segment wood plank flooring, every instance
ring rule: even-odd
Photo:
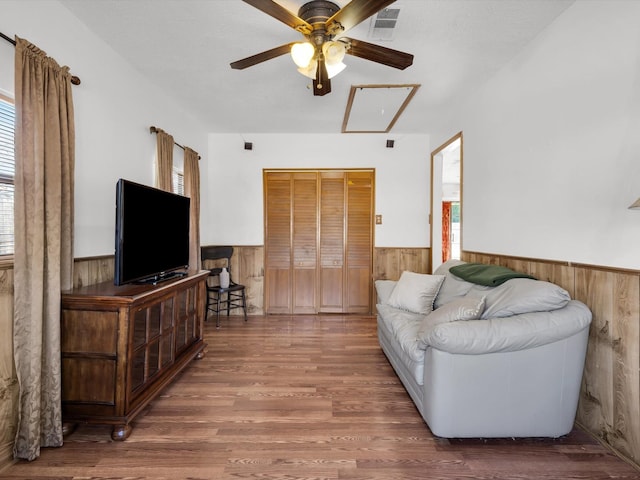
[[[525,480],[530,479],[640,479],[640,472],[623,461],[579,429],[560,439],[487,439],[447,440],[432,436],[378,346],[374,317],[337,316],[294,316],[250,317],[247,323],[239,317],[221,318],[222,328],[216,331],[213,320],[206,323],[207,356],[191,365],[136,421],[130,438],[124,442],[110,441],[110,427],[82,426],[65,439],[63,448],[43,450],[40,458],[32,463],[20,462],[0,473],[0,478],[41,480],[136,479],[376,480],[447,479]]]

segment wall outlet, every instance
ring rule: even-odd
[[[382,215],[375,215],[375,224],[377,225],[381,225],[382,223]]]

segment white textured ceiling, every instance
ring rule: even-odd
[[[340,133],[351,84],[421,84],[420,89],[391,132],[398,133],[428,133],[442,112],[456,96],[464,95],[479,85],[502,67],[570,5],[575,0],[399,0],[390,6],[401,9],[394,40],[385,42],[368,38],[370,23],[368,19],[346,33],[350,37],[414,54],[414,64],[403,71],[351,56],[346,57],[347,68],[332,80],[332,92],[324,97],[314,97],[308,86],[310,80],[299,74],[289,56],[285,55],[243,70],[232,70],[228,63],[302,38],[299,33],[240,0],[59,0],[76,16],[146,77],[184,104],[185,108],[201,119],[208,131],[223,133]],[[305,0],[279,0],[280,4],[295,13]],[[342,7],[348,1],[338,0],[337,4]]]

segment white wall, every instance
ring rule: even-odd
[[[171,132],[178,141],[200,151],[202,180],[202,243],[263,244],[262,168],[347,168],[372,167],[376,169],[376,213],[383,215],[383,225],[376,227],[376,246],[429,246],[429,152],[459,131],[464,132],[464,248],[470,250],[640,269],[640,212],[626,209],[640,194],[640,31],[635,24],[640,15],[640,2],[620,0],[577,1],[491,81],[453,109],[448,120],[443,117],[440,130],[429,135],[258,135],[204,134],[197,119],[187,116],[178,104],[145,79],[90,32],[55,0],[2,0],[0,31],[32,41],[83,80],[74,90],[77,136],[76,165],[76,257],[113,253],[114,187],[119,176],[152,185],[155,136],[148,133],[151,124]],[[13,92],[13,47],[0,40],[0,91]],[[395,149],[385,149],[385,138],[396,138]],[[252,151],[243,150],[244,139],[255,143]]]
[[[9,36],[17,35],[35,44],[62,65],[69,65],[72,74],[81,78],[82,84],[73,88],[76,132],[75,203],[75,257],[109,254],[114,253],[115,187],[117,179],[121,177],[152,186],[154,179],[155,135],[150,134],[149,127],[154,125],[172,134],[175,140],[196,150],[204,157],[201,163],[201,175],[206,177],[206,154],[207,136],[196,119],[186,114],[178,104],[149,82],[76,19],[69,11],[55,0],[3,0],[0,6],[0,31]],[[0,38],[0,91],[13,93],[14,57],[15,48]],[[206,209],[207,196],[204,190],[202,202]],[[182,155],[179,149],[174,155]]]
[[[637,25],[640,14],[640,1],[577,1],[504,69],[465,102],[452,118],[450,130],[443,138],[461,130],[464,134],[464,175],[463,238],[465,250],[567,261],[636,269],[640,268],[640,213],[626,208],[640,196],[640,30]]]
[[[210,134],[209,139],[209,175],[206,182],[211,201],[208,213],[202,224],[202,244],[263,245],[263,199],[262,170],[272,168],[376,168],[375,212],[383,216],[383,224],[375,227],[375,246],[424,247],[429,246],[430,144],[428,135],[415,135],[395,136],[391,134],[282,134],[278,135],[256,134]],[[386,138],[396,139],[394,148],[386,148]],[[244,150],[244,140],[253,142],[253,151]]]

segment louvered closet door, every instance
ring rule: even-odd
[[[343,289],[345,272],[344,267],[344,254],[345,236],[344,232],[345,220],[345,172],[341,171],[320,172],[320,267],[319,292],[320,306],[319,311],[325,313],[342,313],[344,301]]]
[[[361,171],[322,170],[318,171],[264,171],[265,204],[265,312],[269,314],[342,313],[367,313],[371,312],[373,228],[373,193],[374,171]]]
[[[349,313],[368,313],[371,309],[372,279],[373,217],[373,172],[347,172],[346,227],[346,272],[345,311]]]
[[[292,238],[293,246],[293,280],[292,284],[293,296],[293,314],[312,314],[317,313],[316,297],[317,265],[318,202],[317,179],[317,172],[299,172],[293,174],[292,212],[293,216],[292,228],[293,232]]]
[[[264,178],[265,220],[265,312],[272,314],[291,314],[292,297],[291,286],[291,266],[292,256],[291,233],[291,214],[292,194],[291,173],[265,172]]]

